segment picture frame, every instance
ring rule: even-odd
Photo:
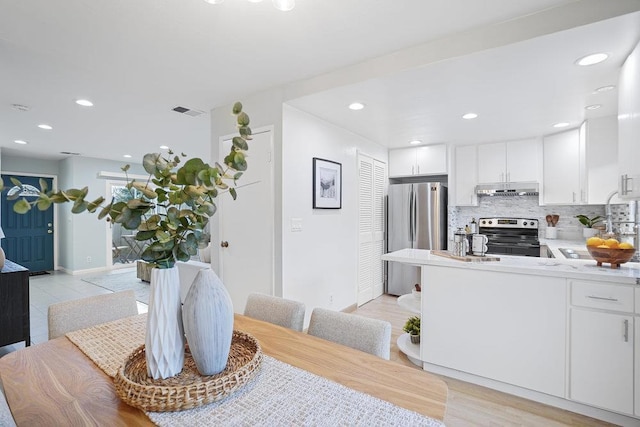
[[[336,162],[324,159],[313,157],[313,209],[341,209],[342,201],[342,165]]]

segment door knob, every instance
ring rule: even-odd
[[[222,241],[221,243],[221,247],[226,248],[229,246],[228,242],[226,241]]]

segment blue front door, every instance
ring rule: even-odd
[[[53,205],[45,211],[41,211],[34,207],[26,214],[16,214],[13,210],[13,206],[17,200],[23,197],[30,201],[35,199],[40,189],[39,177],[28,176],[5,175],[1,176],[5,184],[2,194],[2,210],[1,225],[5,235],[1,243],[7,258],[27,268],[32,272],[37,272],[53,270]],[[20,192],[21,196],[15,200],[6,200],[7,193],[16,191]],[[10,180],[11,176],[15,177],[23,184],[23,188],[14,187]],[[48,188],[52,188],[52,178],[42,178],[47,182]]]

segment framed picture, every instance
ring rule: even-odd
[[[341,164],[336,162],[331,161],[318,158],[313,158],[313,209],[341,209],[341,191],[342,187],[341,176]]]

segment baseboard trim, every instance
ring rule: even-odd
[[[357,304],[353,304],[347,307],[340,311],[347,313],[350,313],[356,311],[357,308]]]

